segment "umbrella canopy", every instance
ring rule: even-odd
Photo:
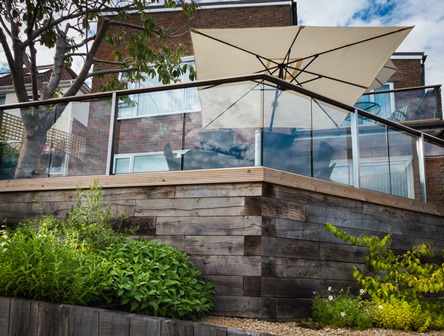
[[[390,58],[383,67],[375,78],[372,83],[367,90],[368,91],[378,88],[385,85],[392,75],[394,75],[397,70],[397,69],[393,62],[392,62]]]
[[[390,57],[409,33],[413,27],[326,27],[304,26],[286,26],[280,27],[217,29],[192,29],[191,34],[195,57],[197,76],[199,80],[236,76],[264,72],[301,86],[314,92],[348,105],[353,105],[363,93],[376,83],[375,79],[380,73],[386,76],[387,72],[381,72]]]

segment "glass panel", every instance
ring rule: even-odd
[[[130,158],[116,158],[115,161],[115,173],[129,173],[130,171]]]
[[[388,131],[388,137],[390,162],[391,194],[414,199],[421,200],[421,190],[418,159],[416,144],[416,137],[405,132],[389,128]]]
[[[2,170],[7,169],[8,173],[4,172],[0,175],[18,178],[67,176],[104,174],[106,168],[107,148],[109,128],[110,103],[103,101],[87,101],[64,104],[41,105],[37,107],[17,109],[5,109],[1,121],[2,146],[4,150],[1,156],[8,155],[2,159]],[[95,125],[93,130],[88,128],[88,124]],[[90,118],[90,109],[95,109],[91,116],[94,120]],[[33,122],[39,120],[37,124]]]
[[[342,126],[349,113],[347,110],[340,109],[332,105],[317,100],[313,100],[313,118],[312,141],[311,145],[312,149],[312,170],[310,176],[321,179],[332,181],[349,185],[353,182],[352,172],[353,165],[351,145],[351,126]]]
[[[368,112],[390,120],[399,122],[415,120],[426,120],[439,118],[442,114],[438,102],[440,95],[437,87],[428,87],[415,89],[399,90],[388,90],[388,85],[368,94],[362,96],[356,106],[357,107]]]
[[[118,118],[127,118],[145,116],[157,116],[161,115],[179,113],[200,111],[200,103],[197,88],[188,88],[186,89],[177,89],[165,91],[151,92],[130,95],[121,99],[119,105]],[[144,81],[135,83],[128,83],[128,89],[161,86],[162,84],[157,77],[153,78],[149,76]],[[189,71],[180,77],[177,81],[182,83],[189,82]],[[186,61],[189,65],[194,65],[194,61]]]
[[[387,139],[387,134],[385,126],[375,125],[360,125],[359,130],[360,174],[360,180],[361,188],[387,193],[391,194],[391,192],[389,158],[389,151]]]
[[[262,141],[262,166],[300,174],[310,175],[311,154],[311,150],[308,130],[310,130],[312,125],[311,106],[310,98],[289,90],[284,91],[274,87],[264,87],[263,120],[264,118]]]
[[[145,116],[154,116],[186,112],[200,111],[200,103],[198,97],[197,91],[194,87],[193,89],[178,89],[174,90],[131,95],[128,101],[119,105],[119,118],[123,118]]]
[[[196,113],[183,113],[178,114],[139,118],[135,119],[122,119],[117,121],[114,148],[114,154],[123,155],[126,157],[131,157],[134,163],[129,169],[129,172],[143,172],[173,170],[179,170],[182,147],[182,132],[185,121],[192,117]]]
[[[161,171],[168,171],[168,165],[165,158],[163,154],[157,154],[159,155],[154,155],[134,156],[134,172],[140,172]]]
[[[238,83],[199,88],[199,94],[203,113],[188,114],[186,122],[183,146],[183,170],[254,166],[255,162],[256,130],[260,130],[263,123],[263,118],[260,113],[262,109],[264,87],[263,83],[249,82]]]

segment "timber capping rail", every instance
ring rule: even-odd
[[[48,335],[59,336],[179,336],[235,336],[239,335],[260,336],[273,336],[268,334],[233,328],[228,328],[194,322],[175,320],[94,308],[28,300],[17,298],[0,297],[0,335],[5,336],[19,335],[24,336],[44,336]]]
[[[80,176],[45,178],[6,180],[0,181],[0,193],[60,190],[74,190],[78,188],[88,188],[97,179],[102,188],[113,188],[159,186],[194,185],[228,184],[257,182],[268,183],[342,197],[360,201],[441,216],[444,216],[444,206],[435,205],[410,199],[352,187],[305,176],[262,167],[248,167],[246,168],[233,168],[202,170],[175,171],[148,173],[105,175]]]

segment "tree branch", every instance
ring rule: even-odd
[[[86,57],[83,65],[79,73],[77,78],[74,82],[72,86],[68,89],[64,96],[67,97],[75,95],[80,89],[83,84],[88,77],[89,79],[89,72],[93,63],[95,54],[96,54],[98,49],[108,30],[110,25],[110,19],[105,18],[102,23],[98,29],[95,40],[92,44],[91,48]]]
[[[138,71],[139,69],[135,67],[132,68],[118,69],[96,71],[89,74],[88,77],[101,76],[110,74],[121,73],[129,72],[134,71]]]

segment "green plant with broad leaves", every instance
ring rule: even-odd
[[[180,319],[189,319],[196,320],[206,312],[212,308],[213,285],[208,282],[199,279],[200,273],[193,265],[187,255],[167,245],[143,240],[128,240],[117,244],[111,244],[101,251],[100,255],[112,265],[111,269],[108,275],[110,284],[109,303],[116,302],[131,312]]]
[[[112,220],[110,206],[104,206],[102,191],[97,181],[87,191],[77,190],[75,203],[64,221],[48,213],[41,218],[26,221],[14,229],[2,227],[0,233],[0,295],[11,296],[62,303],[82,305],[101,306],[112,304],[115,309],[178,319],[197,319],[212,308],[213,285],[199,278],[201,274],[191,262],[187,255],[169,246],[141,239],[135,240],[124,234],[112,230]]]

